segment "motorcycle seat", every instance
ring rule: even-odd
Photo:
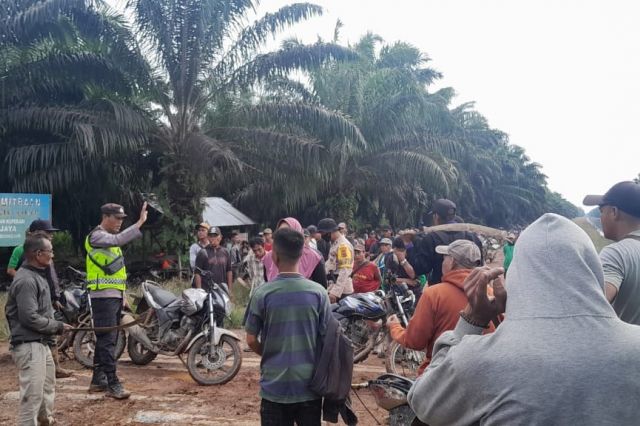
[[[147,284],[146,287],[148,290],[154,301],[164,308],[173,302],[179,298],[171,292],[150,284]]]

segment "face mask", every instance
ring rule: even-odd
[[[331,234],[329,233],[325,233],[327,234],[322,234],[322,239],[327,242],[330,242],[331,238]]]

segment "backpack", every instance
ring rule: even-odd
[[[353,372],[353,344],[343,333],[342,327],[337,319],[332,315],[330,315],[327,322],[327,329],[320,345],[315,366],[309,387],[316,394],[329,400],[341,401],[347,398],[350,392]]]

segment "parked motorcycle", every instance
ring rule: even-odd
[[[208,283],[207,290],[190,288],[183,291],[182,296],[178,297],[150,281],[145,281],[141,286],[144,298],[138,308],[138,313],[146,316],[142,323],[129,328],[128,352],[131,359],[137,365],[147,365],[159,354],[179,357],[188,370],[192,378],[201,385],[210,385],[223,384],[233,379],[240,369],[242,361],[242,353],[238,343],[239,339],[234,333],[221,327],[223,318],[231,313],[231,308],[228,289],[225,283],[219,284],[211,281],[207,272],[200,271],[204,281]],[[186,364],[182,357],[183,353],[188,355]]]
[[[71,280],[63,282],[64,288],[61,294],[61,303],[63,307],[59,319],[71,325],[75,328],[92,327],[92,316],[91,301],[86,288],[86,274],[68,265],[67,274],[72,276]],[[84,366],[89,368],[93,368],[93,357],[95,349],[95,334],[91,331],[75,330],[64,333],[59,339],[58,344],[59,350],[64,351],[72,346],[75,359]],[[116,359],[120,358],[126,346],[126,335],[124,331],[119,330],[115,350]]]
[[[408,405],[407,398],[408,393],[413,383],[413,381],[401,376],[393,374],[383,374],[376,379],[363,383],[351,385],[355,392],[359,389],[369,389],[375,399],[378,406],[389,412],[389,426],[410,426],[416,416]]]
[[[386,341],[389,335],[386,319],[393,314],[397,315],[403,327],[407,326],[409,319],[415,308],[415,296],[405,283],[397,283],[395,275],[388,273],[385,277],[388,291],[379,290],[372,293],[358,293],[345,297],[332,306],[333,313],[340,322],[347,337],[349,337],[354,345],[354,364],[365,360],[375,347]],[[386,359],[385,363],[388,373],[402,374],[408,377],[416,377],[418,368],[423,361],[425,356],[423,352],[404,348],[393,341],[386,351]]]

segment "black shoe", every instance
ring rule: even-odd
[[[104,392],[107,390],[108,386],[107,376],[101,369],[95,368],[93,374],[91,382],[88,391],[90,393]]]
[[[119,400],[126,399],[130,397],[130,392],[126,391],[118,379],[115,373],[108,373],[107,378],[108,382],[106,392],[106,396],[114,398]]]

